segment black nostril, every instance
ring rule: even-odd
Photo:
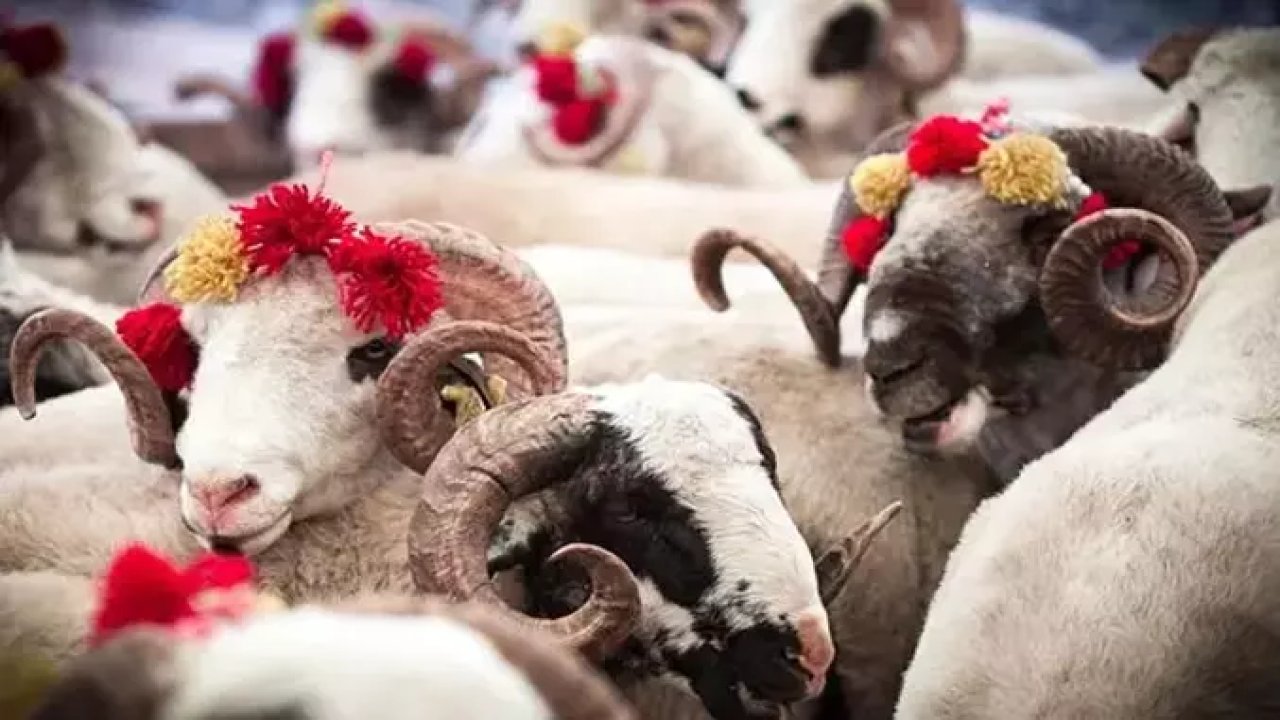
[[[747,90],[743,88],[737,88],[736,93],[737,97],[742,106],[749,111],[755,112],[761,108],[760,102]]]
[[[798,132],[804,129],[805,124],[803,119],[799,114],[793,113],[788,113],[779,119],[776,124],[776,128],[779,130],[794,132]]]

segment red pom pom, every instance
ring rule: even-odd
[[[52,24],[43,23],[24,27],[8,27],[0,31],[0,46],[11,61],[15,63],[25,78],[37,78],[60,70],[66,63],[68,52],[65,40],[60,31]]]
[[[412,38],[402,42],[393,61],[393,66],[399,75],[417,84],[425,83],[430,72],[436,61],[436,57],[429,44],[421,39]]]
[[[334,249],[330,256],[330,267],[339,280],[341,302],[346,313],[361,332],[369,332],[380,322],[390,338],[397,339],[413,332],[426,325],[443,301],[435,256],[420,243],[400,237],[385,237],[365,227],[360,234],[350,235]]]
[[[98,645],[120,630],[142,624],[173,627],[183,620],[194,617],[195,613],[190,601],[190,585],[181,572],[172,563],[143,546],[136,544],[127,547],[118,554],[106,571],[90,640],[90,645]]]
[[[252,564],[244,556],[207,553],[198,558],[186,568],[183,574],[186,581],[193,592],[200,590],[212,588],[226,589],[250,583],[253,579],[254,572]]]
[[[295,40],[291,34],[282,32],[269,35],[260,43],[258,59],[252,75],[252,85],[259,103],[274,113],[282,114],[288,101],[291,81],[291,67]]]
[[[607,104],[599,99],[576,100],[556,108],[552,119],[554,132],[561,142],[571,145],[580,145],[588,141],[600,131],[605,123]]]
[[[887,239],[889,225],[888,221],[865,215],[857,218],[846,225],[842,232],[841,241],[847,259],[856,269],[865,275],[879,250]]]
[[[558,106],[575,101],[578,97],[577,72],[576,62],[572,56],[539,55],[533,59],[536,81],[536,93],[543,102]]]
[[[353,10],[345,12],[336,18],[324,29],[323,37],[328,41],[345,48],[355,51],[363,50],[372,42],[374,34],[372,25],[362,13]]]
[[[197,362],[196,348],[180,322],[181,311],[177,306],[166,303],[155,303],[129,311],[116,321],[116,331],[123,341],[146,366],[152,378],[162,390],[177,392],[188,386],[192,380]]]
[[[988,146],[980,123],[962,120],[952,116],[936,116],[920,125],[909,137],[906,151],[908,164],[911,170],[919,176],[927,177],[943,173],[957,173],[976,164],[979,154]]]
[[[1076,214],[1075,219],[1079,220],[1107,209],[1109,204],[1105,196],[1101,193],[1095,191],[1085,198]]]
[[[252,205],[232,207],[239,215],[238,227],[252,269],[264,271],[268,275],[278,272],[294,254],[326,254],[333,243],[349,234],[353,228],[349,212],[328,198],[317,194],[313,195],[305,186],[298,184],[277,184],[255,197]]]
[[[1124,240],[1111,247],[1101,263],[1105,269],[1112,269],[1123,266],[1131,260],[1141,249],[1141,243],[1135,240]],[[1085,198],[1076,214],[1075,219],[1080,220],[1107,209],[1109,204],[1104,194],[1095,191]]]

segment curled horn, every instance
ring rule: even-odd
[[[377,387],[377,416],[382,439],[396,458],[418,473],[425,472],[455,430],[454,418],[442,405],[442,400],[435,384],[437,376],[451,360],[469,352],[487,352],[500,353],[515,362],[532,381],[530,392],[536,396],[557,390],[559,368],[548,360],[536,344],[515,330],[498,324],[480,321],[461,321],[432,328],[416,337],[396,355],[379,380]]]
[[[485,356],[486,372],[503,376],[515,397],[562,391],[567,381],[567,348],[559,308],[551,292],[533,270],[515,254],[472,231],[448,224],[406,221],[374,225],[377,230],[417,239],[428,244],[438,259],[446,311],[453,320],[480,320],[507,327],[532,342],[554,369],[547,382],[536,381],[522,370],[517,362],[501,355]]]
[[[603,678],[580,657],[556,646],[553,638],[513,622],[510,615],[502,610],[478,603],[448,603],[438,598],[394,596],[355,599],[334,608],[339,611],[416,616],[429,615],[455,620],[468,626],[487,638],[503,658],[522,672],[543,698],[558,720],[635,720],[636,715],[614,687]]]
[[[957,72],[965,54],[966,34],[961,3],[957,0],[890,0],[890,15],[885,24],[885,45],[886,61],[893,72],[917,91],[931,89],[941,84]]]
[[[1066,153],[1075,172],[1096,191],[1103,191],[1114,208],[1073,223],[1063,232],[1047,256],[1040,278],[1041,302],[1054,334],[1069,349],[1096,364],[1130,370],[1150,369],[1163,360],[1176,318],[1193,294],[1199,276],[1235,238],[1232,213],[1222,192],[1207,172],[1186,153],[1158,138],[1120,128],[1060,128],[1049,135]],[[1155,279],[1143,297],[1128,302],[1112,295],[1103,287],[1098,267],[1108,247],[1128,237],[1152,244],[1163,258]]]
[[[34,383],[39,359],[44,347],[50,342],[65,338],[79,341],[104,365],[124,395],[132,447],[141,460],[174,469],[178,464],[170,415],[161,391],[137,356],[121,341],[113,331],[87,315],[67,309],[50,309],[32,315],[20,327],[15,335],[10,352],[11,389],[21,417],[30,421],[37,413]]]
[[[505,606],[487,572],[486,552],[494,531],[508,507],[518,499],[540,491],[571,476],[593,446],[598,431],[587,395],[562,394],[512,403],[487,412],[466,425],[445,445],[425,475],[422,497],[411,521],[409,537],[410,567],[418,590],[445,595],[456,600],[473,600]],[[640,609],[639,587],[629,568],[611,552],[591,545],[569,544],[552,555],[551,562],[573,561],[588,574],[592,591],[587,601],[570,615],[556,619],[539,619],[513,614],[514,622],[548,631],[564,646],[576,648],[595,661],[605,658],[629,635]]]
[[[694,243],[691,261],[695,286],[705,303],[716,311],[725,311],[730,305],[723,283],[723,266],[728,253],[735,248],[741,248],[764,264],[779,282],[797,310],[823,362],[832,368],[840,365],[840,328],[836,310],[794,260],[777,248],[762,240],[744,237],[729,229],[714,229],[705,234]]]
[[[1213,27],[1204,27],[1181,30],[1171,33],[1160,40],[1145,56],[1139,66],[1141,74],[1163,91],[1167,91],[1172,85],[1186,76],[1202,47],[1208,42],[1221,33],[1221,28]]]

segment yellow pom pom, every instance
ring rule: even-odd
[[[564,21],[557,21],[548,24],[541,30],[537,44],[540,51],[547,54],[566,55],[572,54],[585,38],[586,34],[582,28],[576,24]]]
[[[347,10],[346,3],[339,0],[319,0],[311,11],[310,16],[310,22],[312,30],[316,36],[324,36],[334,21]]]
[[[1053,142],[1044,136],[1026,133],[1016,133],[991,143],[978,159],[978,174],[984,188],[989,195],[1002,202],[1012,204],[1045,204],[1060,206],[1066,202],[1065,194],[1070,173],[1066,154]]]
[[[872,156],[866,159],[855,168],[849,181],[856,202],[861,212],[881,218],[886,217],[896,209],[910,186],[910,171],[904,155],[897,153],[886,153]]]
[[[239,232],[234,221],[227,216],[208,216],[198,220],[196,225],[183,242],[177,257],[165,270],[166,287],[170,295],[179,302],[206,301],[230,302],[236,298],[239,288],[249,276],[249,263],[241,245]]]

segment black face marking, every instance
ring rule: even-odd
[[[348,375],[353,382],[359,383],[369,379],[377,380],[400,349],[401,345],[383,338],[376,338],[364,344],[351,349],[347,354],[346,363]]]
[[[728,390],[723,390],[730,400],[736,413],[747,423],[750,428],[757,448],[762,458],[762,463],[769,477],[774,490],[780,493],[780,487],[777,474],[777,460],[776,455],[766,436],[763,426],[758,417],[748,403],[738,393]]]
[[[860,72],[866,69],[874,59],[879,30],[880,19],[869,7],[857,5],[848,8],[828,22],[819,36],[810,64],[810,71],[815,77],[826,78],[836,75]]]
[[[432,93],[429,85],[412,80],[401,74],[392,66],[386,66],[375,72],[371,80],[370,105],[377,124],[384,126],[398,126],[407,124],[416,117],[426,117],[432,103]]]

